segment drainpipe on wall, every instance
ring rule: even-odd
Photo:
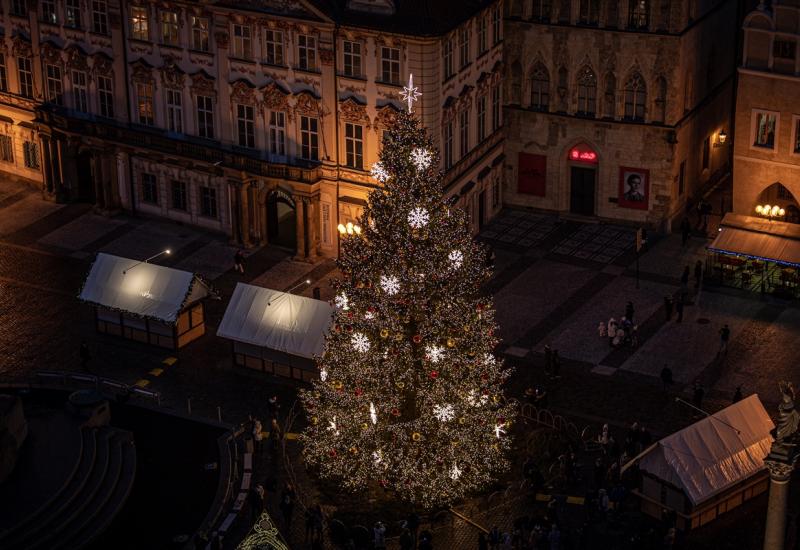
[[[340,146],[338,137],[339,122],[338,101],[338,37],[339,25],[337,23],[334,29],[333,43],[334,67],[334,92],[335,134],[334,138],[336,146],[335,148],[336,154],[336,195],[335,199],[336,215],[336,226],[333,230],[333,234],[335,234],[337,239],[337,259],[341,254],[341,235],[337,229],[340,223],[340,208],[339,204],[340,186]]]
[[[124,65],[124,75],[126,82],[125,89],[126,105],[126,109],[128,117],[128,127],[132,122],[132,115],[130,91],[130,87],[127,82],[128,68],[127,38],[126,35],[126,18],[124,12],[124,6],[122,3],[120,6],[122,24],[121,24],[123,61]],[[136,217],[136,208],[135,187],[133,175],[132,160],[132,155],[130,152],[127,159],[130,196],[130,208],[132,216]]]

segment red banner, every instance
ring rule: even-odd
[[[543,155],[524,153],[520,152],[518,158],[518,192],[543,197],[546,195],[546,165],[547,157]]]

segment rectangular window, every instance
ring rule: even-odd
[[[27,0],[11,0],[10,13],[15,16],[23,17],[27,17]]]
[[[171,11],[161,11],[161,40],[162,44],[175,46],[179,45],[179,36],[178,13]]]
[[[72,82],[73,90],[74,108],[78,111],[85,113],[89,113],[88,99],[87,74],[82,71],[72,71]]]
[[[492,24],[492,32],[493,44],[498,44],[502,39],[502,30],[501,26],[502,22],[500,7],[496,6],[491,10]]]
[[[462,159],[466,155],[469,150],[469,117],[470,113],[468,109],[464,109],[459,114],[459,134],[460,156]]]
[[[65,26],[72,28],[81,28],[80,5],[80,0],[66,0],[65,5]]]
[[[6,68],[5,57],[4,53],[0,52],[0,91],[7,92],[8,90],[8,84]]]
[[[478,50],[478,55],[480,55],[487,50],[487,19],[484,15],[480,15],[477,20]]]
[[[63,96],[63,87],[61,71],[60,67],[49,64],[45,66],[47,94],[47,99],[54,104],[62,106],[64,105]]]
[[[192,16],[191,20],[192,26],[192,48],[197,51],[208,52],[210,51],[209,37],[209,18],[203,17]]]
[[[198,130],[198,136],[214,140],[213,98],[208,96],[197,96],[196,100],[197,108]]]
[[[301,115],[301,158],[312,160],[318,160],[319,156],[318,147],[318,119]]]
[[[397,48],[381,47],[381,81],[387,83],[398,85],[400,84],[400,50]]]
[[[330,234],[331,234],[331,230],[330,226],[331,222],[331,205],[326,203],[321,203],[322,231],[322,243],[325,245],[330,245],[331,241]]]
[[[182,106],[182,90],[166,89],[166,96],[167,118],[167,130],[178,133],[183,133],[182,121],[183,117]]]
[[[443,131],[443,139],[444,143],[443,150],[443,160],[445,169],[449,169],[453,163],[453,124],[451,120],[445,123]]]
[[[131,28],[132,38],[135,39],[144,41],[149,40],[149,27],[147,7],[143,6],[131,6]]]
[[[755,128],[753,145],[759,147],[773,149],[774,147],[777,119],[777,114],[757,111],[755,118]]]
[[[184,181],[172,180],[170,185],[171,191],[171,208],[177,210],[188,211],[187,196],[187,183]]]
[[[683,195],[685,191],[685,166],[686,162],[685,160],[680,163],[679,172],[679,196]]]
[[[800,155],[800,117],[796,117],[794,120],[794,141],[793,152]]]
[[[91,0],[92,10],[92,31],[99,34],[108,34],[108,27],[107,4],[106,0]]]
[[[243,147],[254,148],[255,146],[254,109],[253,106],[248,105],[236,104],[237,120],[238,144]]]
[[[245,25],[233,24],[233,42],[232,53],[234,57],[242,59],[252,59],[252,50],[251,29],[249,25]]]
[[[265,30],[265,62],[274,65],[284,65],[284,55],[283,32],[274,30]]]
[[[316,70],[316,40],[314,37],[305,35],[298,35],[298,68],[305,70],[312,71]]]
[[[156,176],[154,174],[146,173],[141,173],[141,195],[143,203],[158,204],[158,193]]]
[[[19,94],[28,98],[33,98],[32,64],[30,59],[23,57],[17,57],[19,87]]]
[[[13,163],[13,150],[12,137],[5,135],[0,135],[0,160]]]
[[[41,0],[42,16],[42,21],[46,23],[53,24],[57,24],[58,22],[55,0]]]
[[[136,83],[137,113],[138,122],[143,125],[154,126],[153,86],[153,83]]]
[[[217,189],[212,187],[200,186],[200,214],[205,217],[212,218],[217,218],[218,214],[217,203]]]
[[[467,25],[459,29],[458,33],[459,41],[459,54],[460,68],[463,68],[470,63],[470,30],[468,25]]]
[[[363,127],[352,123],[345,123],[346,165],[350,168],[363,169]]]
[[[443,43],[443,55],[444,75],[445,79],[450,78],[455,73],[454,69],[453,58],[453,41],[451,37],[446,37]]]
[[[709,169],[710,161],[710,148],[711,138],[710,136],[705,139],[703,143],[702,160],[702,169],[705,170]]]
[[[105,76],[97,76],[98,95],[100,111],[100,115],[109,118],[114,118],[114,109],[113,104],[114,100],[112,78]]]
[[[23,145],[24,160],[24,164],[27,168],[34,169],[40,169],[39,151],[39,147],[37,143],[29,141],[25,141]]]
[[[270,111],[269,128],[269,142],[270,152],[273,154],[282,156],[286,154],[285,141],[286,128],[285,121],[285,113],[278,111]]]
[[[344,75],[352,77],[361,77],[361,43],[346,41],[343,44],[344,68]]]
[[[501,125],[501,93],[500,86],[498,85],[492,89],[492,132],[496,131]]]
[[[773,56],[777,58],[790,60],[794,60],[796,55],[796,43],[788,40],[781,40],[776,38],[773,43]]]
[[[482,142],[486,136],[486,95],[480,95],[477,100],[477,135],[478,143]]]

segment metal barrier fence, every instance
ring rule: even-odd
[[[60,385],[65,386],[69,384],[76,384],[86,386],[91,386],[98,390],[105,389],[120,393],[124,393],[130,396],[140,397],[149,400],[159,406],[161,405],[161,396],[160,392],[145,389],[134,385],[130,385],[114,380],[94,375],[63,371],[37,371],[35,374],[36,379],[42,381],[58,382]]]

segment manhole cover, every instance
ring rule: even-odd
[[[697,321],[698,324],[703,324],[701,325],[710,324],[710,319],[704,318],[698,318]]]

